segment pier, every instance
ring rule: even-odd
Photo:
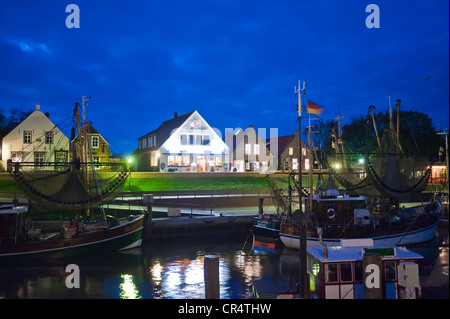
[[[230,190],[206,190],[202,191],[124,192],[112,202],[103,206],[107,215],[120,216],[138,214],[151,211],[151,222],[146,224],[146,233],[151,234],[143,240],[186,238],[210,238],[233,234],[248,234],[253,224],[253,217],[258,214],[260,197],[262,198],[266,212],[275,212],[269,193],[254,191]],[[46,231],[52,231],[59,228],[61,222],[59,218],[53,221],[32,221]],[[144,199],[145,195],[153,196],[153,202],[150,209]],[[0,197],[0,203],[11,203],[13,199],[9,197]],[[19,205],[28,203],[27,198],[16,198]],[[67,224],[70,220],[62,220],[63,224]]]

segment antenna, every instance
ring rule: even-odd
[[[90,95],[87,99],[87,96],[86,95],[82,96],[82,108],[83,122],[83,126],[86,122],[86,115],[85,108],[88,104],[87,105],[87,101],[91,100],[91,96]]]
[[[301,81],[299,79],[298,87],[299,88],[295,87],[295,95],[297,95],[298,93],[298,113],[300,118],[301,116],[301,95],[300,93],[303,91],[305,95],[306,93],[305,89],[306,91],[305,81],[303,81],[303,88],[300,88],[300,83]]]

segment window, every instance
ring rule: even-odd
[[[96,156],[93,157],[93,162],[96,163],[100,163],[100,157]],[[101,167],[99,165],[95,165],[96,170],[97,169]]]
[[[340,276],[341,282],[348,282],[352,281],[352,267],[351,263],[341,263],[340,266]]]
[[[245,151],[244,149],[245,155],[250,155],[251,149],[251,144],[245,144]]]
[[[215,166],[222,166],[222,160],[221,156],[216,156]]]
[[[294,153],[294,148],[293,147],[289,147],[289,154],[291,157]]]
[[[188,144],[188,140],[187,135],[181,135],[180,138],[180,144],[182,145],[186,145]]]
[[[24,131],[23,134],[23,143],[26,144],[31,144],[32,140],[32,131]]]
[[[196,135],[195,138],[195,145],[202,145],[202,136],[200,135]]]
[[[150,166],[154,167],[158,166],[158,161],[157,152],[151,152],[150,165]]]
[[[210,144],[210,139],[209,135],[204,135],[203,138],[202,145],[209,146]]]
[[[194,145],[194,135],[189,135],[189,145]]]
[[[45,144],[53,144],[54,142],[53,143],[54,137],[54,132],[52,131],[47,131],[49,132],[45,132]]]
[[[12,162],[21,162],[22,160],[22,153],[20,152],[11,152],[11,158]]]
[[[298,160],[297,158],[293,158],[292,161],[292,169],[294,170],[298,170]]]
[[[92,148],[98,148],[99,146],[99,137],[97,136],[93,136],[91,142],[92,140]]]
[[[254,144],[254,153],[255,155],[259,155],[260,149],[260,148],[259,144]]]
[[[43,152],[35,152],[34,155],[34,159],[35,165],[40,166],[39,164],[43,163],[45,158],[45,153]]]
[[[395,281],[396,279],[396,262],[394,261],[386,261],[385,264],[385,277],[386,281]]]
[[[338,271],[337,263],[326,263],[325,266],[325,282],[338,282]]]
[[[67,158],[68,152],[64,151],[55,151],[55,162],[67,162]]]
[[[168,156],[168,166],[174,166],[174,156]]]
[[[358,282],[362,282],[363,280],[363,266],[362,261],[355,261],[355,281]]]
[[[183,158],[183,166],[190,166],[190,156],[188,155],[184,155]]]

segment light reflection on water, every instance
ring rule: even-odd
[[[82,258],[67,260],[49,261],[33,265],[27,264],[7,268],[0,266],[0,298],[106,298],[110,299],[127,298],[162,299],[201,299],[205,297],[203,262],[206,255],[216,255],[219,259],[220,297],[224,299],[243,299],[252,297],[252,283],[258,290],[258,294],[271,293],[275,296],[277,292],[294,288],[299,278],[298,270],[299,264],[298,253],[292,251],[272,253],[259,253],[251,252],[251,246],[241,250],[245,238],[237,238],[232,240],[202,241],[192,241],[156,243],[144,245],[141,249],[89,258]],[[428,260],[426,265],[422,265],[421,271],[428,274],[437,274],[437,278],[446,278],[448,283],[448,247],[431,247],[427,244],[413,248]],[[73,262],[80,267],[80,289],[68,289],[65,285],[66,276],[65,267]],[[448,230],[446,236],[448,246]]]

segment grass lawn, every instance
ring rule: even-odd
[[[154,178],[131,178],[124,187],[124,191],[160,191],[183,190],[210,190],[214,189],[218,190],[247,189],[268,189],[268,183],[265,176],[257,177],[199,177],[191,178],[187,177],[173,178],[162,178],[158,177]]]
[[[269,190],[269,185],[265,175],[255,177],[251,176],[238,177],[234,176],[221,176],[189,177],[172,177],[132,178],[127,181],[122,191],[155,191],[200,190],[244,190],[261,189]],[[18,185],[14,180],[0,180],[0,192],[10,193],[23,193]],[[279,188],[288,188],[288,178],[284,175],[272,175],[271,177]],[[440,191],[447,192],[447,185],[437,184],[428,184],[425,191]],[[303,187],[307,187],[308,183],[308,176],[303,176]],[[317,185],[317,176],[313,176],[313,185]]]

